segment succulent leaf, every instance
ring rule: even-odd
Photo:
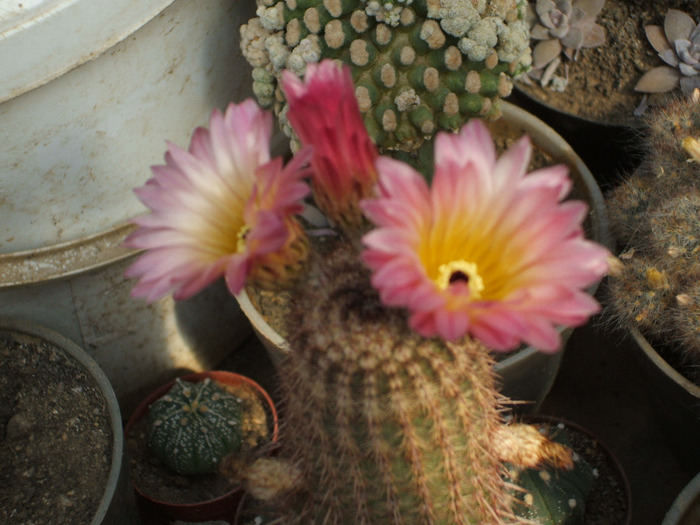
[[[645,31],[648,40],[666,65],[657,67],[645,73],[634,87],[636,91],[647,93],[664,93],[680,87],[681,91],[686,95],[690,95],[695,88],[700,87],[700,26],[685,12],[675,9],[669,9],[664,17],[663,31],[659,25],[646,26]]]
[[[583,48],[597,47],[605,43],[606,37],[604,28],[596,23],[596,17],[603,7],[605,0],[557,0],[537,0],[533,3],[529,4],[527,18],[530,24],[531,40],[538,41],[533,48],[533,63],[528,75],[537,80],[545,87],[553,77],[554,70],[559,66],[561,54],[571,60],[575,60],[578,51]],[[554,41],[558,44],[558,49],[553,43],[541,44]]]
[[[659,66],[645,73],[636,85],[634,90],[647,93],[661,93],[670,91],[678,87],[681,75],[678,69],[666,66]]]

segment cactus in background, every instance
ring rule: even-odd
[[[562,55],[571,60],[575,60],[581,48],[597,47],[605,43],[606,37],[604,28],[595,22],[606,0],[535,0],[528,5],[527,18],[530,25],[531,37],[534,43],[532,51],[532,66],[527,75],[537,80],[545,87],[552,83],[554,89],[561,91],[566,87],[567,77],[555,77],[554,73],[562,61]]]
[[[149,444],[152,452],[172,470],[181,474],[204,474],[216,472],[221,459],[227,455],[240,449],[244,440],[241,422],[241,400],[229,393],[208,378],[201,382],[193,383],[178,379],[168,393],[153,403],[149,410],[150,435]]]
[[[243,54],[253,67],[253,88],[261,106],[274,108],[287,134],[293,136],[286,119],[287,106],[279,83],[282,70],[289,69],[301,78],[308,64],[327,58],[337,59],[351,66],[356,94],[366,127],[380,151],[395,150],[413,155],[439,129],[456,130],[471,116],[496,117],[499,113],[497,100],[511,93],[511,77],[525,71],[529,65],[529,32],[524,20],[526,3],[521,0],[462,1],[398,0],[392,3],[382,3],[376,0],[258,0],[257,16],[241,28]]]
[[[690,97],[678,97],[663,107],[656,108],[646,117],[649,127],[646,143],[646,157],[635,173],[608,196],[608,205],[612,227],[622,247],[619,263],[610,284],[611,304],[615,317],[623,323],[638,327],[643,333],[657,341],[667,341],[678,347],[684,357],[695,371],[700,363],[700,299],[698,283],[700,279],[700,157],[697,146],[700,139],[700,90],[696,89]]]

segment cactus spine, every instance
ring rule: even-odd
[[[650,112],[646,117],[649,127],[646,143],[646,157],[632,176],[609,195],[608,204],[612,228],[623,247],[620,266],[610,284],[611,302],[615,315],[621,322],[635,326],[655,340],[676,343],[693,369],[698,370],[700,363],[700,234],[700,158],[695,149],[700,139],[700,89],[689,97],[678,97],[665,106]]]
[[[491,357],[484,348],[471,341],[459,345],[421,338],[408,328],[403,311],[383,307],[368,280],[368,273],[348,247],[341,247],[313,264],[310,280],[295,295],[294,311],[288,321],[292,351],[280,374],[287,400],[286,429],[282,441],[292,463],[298,466],[304,479],[303,493],[291,494],[285,506],[289,512],[283,523],[468,524],[510,524],[512,497],[503,479],[504,467],[491,445],[501,420],[502,400],[495,387]]]
[[[398,0],[392,3],[383,3],[373,0],[258,0],[257,16],[241,28],[241,45],[244,55],[253,67],[253,89],[262,107],[273,107],[288,135],[292,133],[285,119],[286,105],[279,84],[282,70],[287,69],[302,77],[307,63],[327,58],[337,59],[351,66],[358,100],[369,134],[381,150],[415,151],[439,129],[457,129],[470,117],[477,115],[491,117],[499,116],[498,99],[509,94],[512,87],[511,78],[529,67],[529,30],[525,21],[526,2],[513,0],[469,1]]]

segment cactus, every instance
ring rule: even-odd
[[[620,241],[622,254],[610,286],[610,304],[615,319],[624,324],[635,326],[656,341],[666,340],[678,344],[682,356],[696,371],[700,362],[700,330],[698,312],[700,301],[697,284],[700,279],[700,159],[695,158],[695,145],[700,135],[700,89],[688,97],[680,96],[646,116],[649,128],[646,144],[646,156],[639,168],[608,196],[607,202],[613,231]]]
[[[149,410],[150,437],[149,444],[152,452],[172,470],[181,474],[200,474],[213,473],[217,471],[220,460],[228,454],[239,450],[243,442],[241,426],[241,400],[223,389],[208,378],[201,382],[193,383],[178,379],[168,393],[153,403]]]
[[[287,106],[279,86],[280,74],[285,67],[302,77],[307,63],[332,57],[350,65],[363,118],[370,135],[381,151],[393,150],[414,155],[424,155],[427,148],[420,148],[439,129],[456,130],[471,116],[497,117],[499,113],[497,101],[511,92],[511,77],[524,71],[529,65],[529,32],[524,20],[525,2],[521,0],[467,1],[398,0],[392,3],[382,3],[376,0],[258,0],[258,16],[241,27],[241,45],[244,55],[253,67],[253,89],[262,107],[273,107],[288,135],[293,135],[286,119]]]
[[[289,497],[285,523],[374,523],[397,524],[434,523],[505,523],[510,517],[511,494],[502,478],[503,466],[492,447],[502,405],[495,388],[490,354],[472,340],[459,345],[420,337],[407,326],[405,312],[385,308],[370,285],[368,271],[344,245],[313,265],[314,278],[298,289],[288,323],[292,353],[279,374],[288,399],[285,450],[291,452],[291,462],[301,467],[310,492],[300,499]]]
[[[587,498],[593,486],[596,474],[590,464],[580,454],[573,454],[573,468],[567,470],[548,468],[535,469],[531,468],[525,469],[513,466],[509,467],[509,478],[521,488],[516,493],[519,502],[513,507],[518,515],[533,521],[540,525],[576,525],[584,523]],[[574,449],[573,443],[564,424],[560,423],[555,426],[537,425],[538,429],[545,434],[553,441]]]

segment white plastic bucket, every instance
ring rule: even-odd
[[[242,0],[26,0],[0,3],[0,314],[37,321],[74,340],[94,357],[113,384],[120,401],[132,406],[139,396],[180,369],[199,370],[213,366],[251,333],[234,300],[222,289],[208,290],[208,300],[201,298],[176,306],[170,298],[149,306],[127,296],[133,284],[121,276],[133,256],[120,245],[131,228],[127,221],[145,210],[132,192],[150,177],[149,165],[162,163],[166,139],[185,147],[195,126],[207,124],[211,109],[252,96],[250,69],[239,50],[239,26],[254,15],[255,3]],[[205,324],[197,327],[194,318]]]

